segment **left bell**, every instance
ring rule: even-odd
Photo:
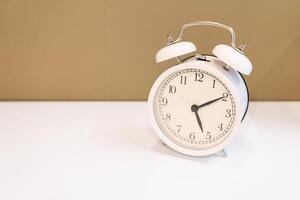
[[[195,52],[197,49],[195,45],[191,42],[185,41],[181,42],[179,42],[172,44],[171,44],[159,50],[156,54],[156,61],[157,63],[171,59],[177,57],[190,53]]]

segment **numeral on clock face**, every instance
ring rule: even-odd
[[[195,137],[195,132],[191,132],[189,136],[189,137],[191,140],[195,140],[196,136]]]
[[[223,123],[221,123],[218,127],[221,132],[223,129]]]
[[[176,90],[176,86],[172,85],[169,85],[169,93],[174,94],[175,94],[177,89]]]
[[[203,82],[204,73],[203,75],[203,73],[197,73],[199,72],[195,73],[195,81],[202,82]]]
[[[170,113],[166,113],[166,118],[165,116],[166,121],[170,121],[171,119],[171,114]]]
[[[212,88],[215,88],[216,80],[213,80],[213,83]]]
[[[166,98],[162,98],[162,100],[161,101],[163,106],[166,106],[168,103],[168,99]]]
[[[225,117],[227,118],[231,117],[231,110],[230,109],[226,109],[226,112]]]
[[[157,95],[158,100],[157,103],[157,111],[163,132],[171,139],[183,145],[191,145],[195,148],[204,148],[204,146],[214,145],[228,134],[231,127],[234,123],[236,110],[232,95],[230,91],[222,81],[217,77],[209,73],[202,70],[192,69],[187,69],[175,73],[167,78],[163,83]]]
[[[207,132],[206,135],[206,137],[204,137],[208,140],[211,139],[211,132]]]
[[[177,125],[177,129],[178,127],[177,132],[179,133],[182,127],[182,125]]]
[[[222,101],[227,101],[228,93],[224,92],[223,95],[223,97]]]
[[[180,79],[180,84],[182,84],[186,85],[187,79],[187,77],[185,76],[181,76]]]

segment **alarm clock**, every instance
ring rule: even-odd
[[[171,59],[177,59],[178,64],[166,70],[157,78],[152,87],[148,99],[148,103],[151,121],[154,131],[164,144],[176,151],[191,156],[203,156],[218,153],[226,157],[224,149],[233,139],[247,112],[249,103],[249,94],[243,75],[250,75],[252,69],[252,65],[250,61],[243,52],[245,44],[236,47],[235,34],[232,28],[220,23],[208,21],[196,21],[182,26],[177,39],[173,40],[169,35],[167,46],[159,50],[156,55],[156,63]],[[182,41],[183,34],[186,29],[192,26],[212,26],[222,28],[228,30],[231,35],[231,45],[220,44],[213,48],[212,55],[206,54],[196,54],[196,46],[192,42],[186,41]],[[193,53],[192,57],[184,55]]]

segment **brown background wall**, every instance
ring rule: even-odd
[[[253,60],[254,70],[251,76],[247,78],[252,100],[300,100],[300,68],[299,64],[300,48],[300,0],[263,0],[243,1],[239,0],[211,1],[188,0],[182,1],[161,0],[149,1],[136,0],[124,1],[60,0],[28,1],[0,0],[0,100],[145,100],[155,78],[174,62],[167,62],[157,65],[154,61],[154,56],[157,50],[165,45],[167,32],[176,35],[181,25],[187,22],[198,20],[212,20],[227,24],[235,28],[239,42],[247,41],[248,46],[245,53]],[[199,52],[209,53],[215,44],[230,41],[227,32],[212,28],[193,28],[188,31],[184,38],[195,42],[198,46]]]

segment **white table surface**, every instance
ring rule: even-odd
[[[70,199],[74,200],[103,199],[136,199],[140,200],[169,199],[174,200],[205,199],[231,199],[275,199],[300,200],[300,102],[259,102],[251,103],[249,113],[238,135],[227,149],[228,157],[224,158],[216,155],[208,157],[197,158],[184,156],[174,152],[160,142],[153,132],[148,119],[146,102],[10,102],[0,102],[0,200],[16,199],[23,200]]]

